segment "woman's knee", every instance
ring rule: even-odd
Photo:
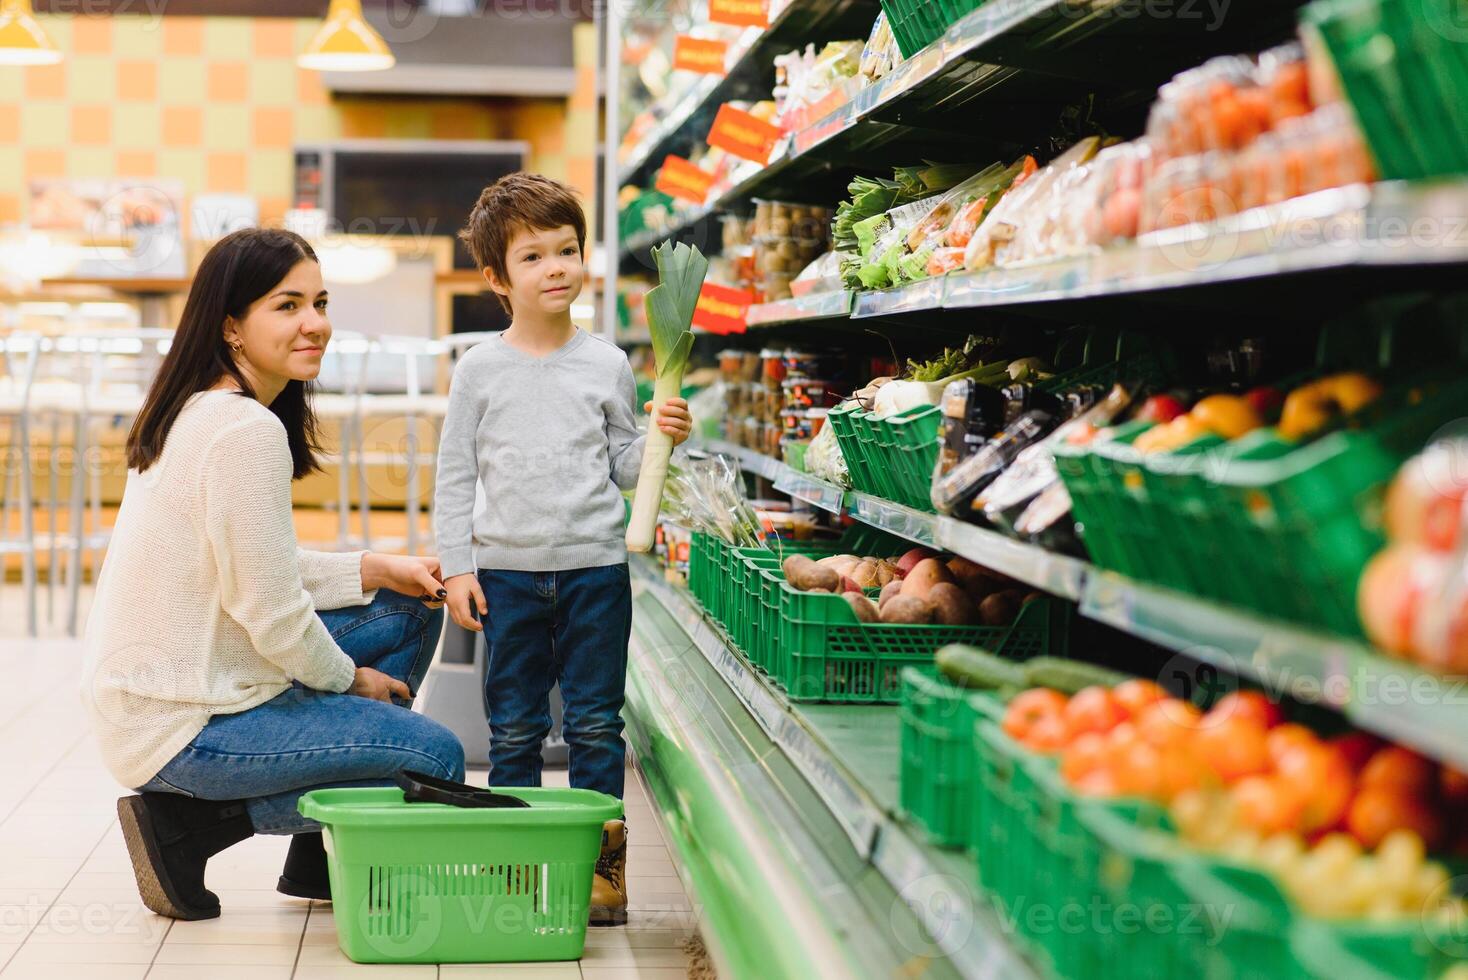
[[[429,774],[462,782],[465,772],[465,761],[463,745],[457,736],[445,726],[420,715],[423,731],[421,744],[415,747],[432,759],[437,769]]]

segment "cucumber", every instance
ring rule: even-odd
[[[1130,675],[1081,661],[1057,657],[1039,656],[1022,663],[1026,683],[1032,687],[1046,687],[1068,694],[1073,694],[1087,687],[1095,685],[1109,688],[1129,679]]]
[[[935,662],[941,673],[956,685],[966,688],[981,689],[990,689],[1008,686],[1024,686],[1027,677],[1022,665],[1004,659],[981,649],[961,644],[952,644],[939,649],[935,655]]]

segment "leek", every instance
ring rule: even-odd
[[[696,247],[666,241],[651,250],[658,270],[659,284],[647,293],[644,302],[654,354],[656,376],[651,417],[645,444],[642,463],[626,535],[626,545],[630,552],[646,552],[651,550],[672,448],[672,439],[658,427],[657,420],[663,404],[680,394],[683,376],[693,343],[691,322],[709,263]]]

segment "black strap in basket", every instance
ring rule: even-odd
[[[405,801],[411,803],[437,803],[464,808],[527,808],[531,805],[521,798],[494,792],[489,789],[443,779],[414,771],[404,770],[395,775],[396,782],[403,789]]]

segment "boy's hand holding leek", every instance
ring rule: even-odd
[[[651,550],[672,448],[687,438],[692,424],[685,401],[678,397],[693,341],[691,322],[709,263],[696,247],[666,242],[651,251],[659,273],[659,284],[647,293],[644,301],[654,354],[656,374],[653,400],[646,405],[657,421],[647,434],[641,467],[626,536],[627,549],[633,553]]]

